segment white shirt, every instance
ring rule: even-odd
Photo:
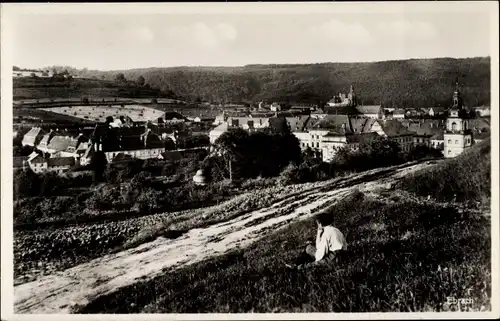
[[[336,228],[332,226],[326,226],[322,229],[318,229],[316,241],[316,250],[315,257],[316,261],[320,261],[328,252],[333,252],[341,249],[346,250],[347,248],[347,243],[344,236],[341,231]]]

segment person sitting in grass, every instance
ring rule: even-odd
[[[316,215],[315,218],[318,227],[315,245],[312,244],[312,242],[308,242],[304,252],[299,258],[294,266],[287,264],[288,268],[293,268],[302,269],[318,265],[323,266],[330,265],[335,262],[339,252],[347,249],[347,243],[343,234],[340,230],[333,226],[333,215],[327,212],[323,212]]]

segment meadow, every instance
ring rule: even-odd
[[[111,117],[116,118],[120,116],[129,116],[134,121],[152,121],[156,120],[164,114],[163,112],[149,107],[138,105],[110,105],[106,106],[70,106],[62,107],[38,108],[42,110],[86,120],[90,120],[98,122],[105,122],[107,117],[111,116]]]
[[[462,156],[438,163],[434,168],[403,178],[397,189],[388,191],[376,197],[356,191],[330,208],[336,226],[345,233],[349,246],[333,268],[312,268],[308,270],[290,271],[283,265],[299,256],[306,242],[315,237],[315,223],[310,219],[293,223],[272,233],[250,246],[163,274],[151,280],[139,282],[97,299],[79,310],[83,313],[120,313],[277,312],[347,312],[483,311],[491,309],[490,230],[489,190],[471,182],[480,182],[490,170],[490,144],[488,140]],[[461,190],[468,190],[469,200],[478,202],[473,204],[452,199]],[[455,298],[470,298],[470,304],[461,305],[447,304]],[[425,183],[432,198],[429,199],[413,188],[424,188]],[[446,179],[451,185],[451,192],[443,190],[438,183]],[[475,163],[475,171],[452,165]],[[487,187],[488,181],[482,181]]]

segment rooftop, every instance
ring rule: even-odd
[[[359,113],[364,114],[378,114],[380,113],[382,109],[381,105],[363,105],[361,106],[357,106],[356,109]]]
[[[47,163],[48,167],[65,166],[71,166],[75,165],[75,159],[72,157],[59,157],[55,158],[49,158],[47,159]]]

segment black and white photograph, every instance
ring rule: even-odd
[[[231,3],[22,3],[1,5],[1,88],[2,320],[42,319],[65,315],[88,315],[90,319],[120,314],[128,320],[163,316],[167,318],[346,318],[500,318],[499,272],[498,161],[498,39],[498,1],[368,2],[331,2]]]

